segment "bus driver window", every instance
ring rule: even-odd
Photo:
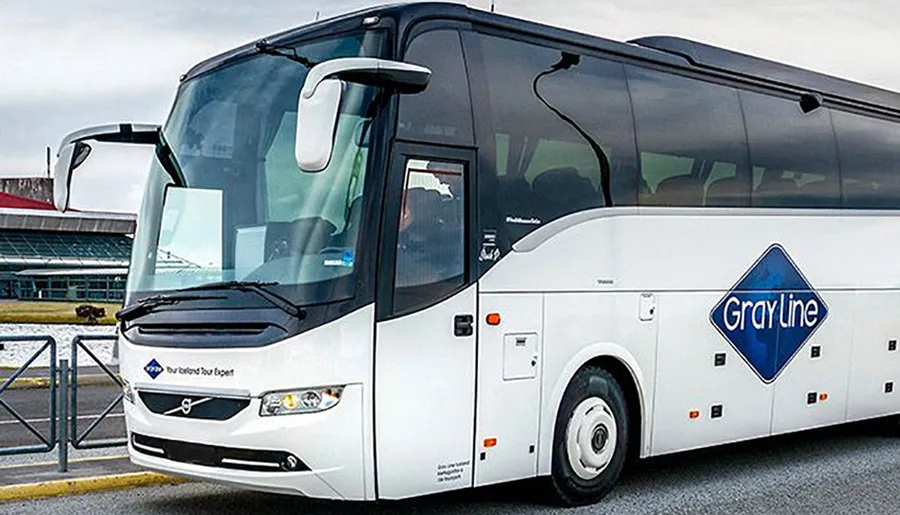
[[[464,167],[459,164],[410,160],[407,165],[398,233],[395,278],[394,311],[399,312],[429,304],[463,284],[465,268],[464,259],[464,203],[463,199]]]

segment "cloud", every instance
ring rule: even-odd
[[[5,0],[0,3],[0,61],[5,66],[0,84],[0,176],[40,175],[45,169],[44,147],[52,146],[54,154],[59,141],[68,132],[87,126],[124,121],[162,123],[168,114],[181,75],[199,61],[258,38],[312,21],[318,9],[326,17],[362,5],[359,1],[280,2],[263,5],[234,0],[224,0],[214,3],[165,0],[124,4],[116,0],[83,0],[75,4],[58,0]],[[115,196],[78,188],[85,177],[105,177],[99,182],[110,186],[123,181],[123,174],[132,174],[130,184],[142,184],[147,164],[141,153],[121,146],[98,149],[76,178],[73,195],[88,207],[134,211],[134,195]]]
[[[214,3],[178,0],[122,3],[118,0],[3,0],[0,4],[0,61],[4,66],[0,87],[0,175],[38,175],[44,168],[44,146],[56,146],[65,133],[83,126],[120,121],[163,122],[171,105],[179,76],[199,61],[249,41],[313,21],[318,10],[324,18],[374,3],[361,0],[303,0],[255,2],[221,0]],[[885,64],[889,50],[900,46],[900,37],[894,28],[900,5],[890,0],[809,0],[801,1],[689,0],[566,0],[496,0],[497,12],[621,40],[652,34],[677,35],[887,88],[900,89],[900,68]],[[117,197],[84,190],[75,196],[84,203],[135,211],[135,185],[142,183],[148,161],[138,152],[111,150],[103,157],[97,149],[91,167],[111,175],[104,185],[125,184],[131,193]],[[468,0],[471,6],[487,9],[492,0]]]
[[[900,5],[890,0],[829,0],[786,2],[778,0],[760,0],[753,2],[742,0],[671,0],[667,2],[652,0],[569,0],[562,10],[556,2],[515,2],[508,0],[497,0],[498,11],[536,21],[549,21],[558,26],[624,41],[647,35],[675,35],[728,48],[737,51],[887,88],[900,89],[900,68],[883,65],[884,59],[876,49],[896,48],[900,41],[893,22],[900,13]]]

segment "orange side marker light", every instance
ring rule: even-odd
[[[488,325],[490,325],[494,326],[499,325],[501,321],[501,317],[499,313],[489,313],[486,318],[486,321]]]
[[[824,393],[824,392],[819,394],[819,401],[826,401],[828,398],[828,393]]]
[[[689,411],[689,419],[694,420],[699,418],[700,416],[700,411],[698,410],[693,410]]]
[[[493,447],[497,445],[497,439],[495,438],[489,438],[484,440],[484,446],[485,448],[489,448]]]

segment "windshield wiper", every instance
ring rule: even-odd
[[[209,290],[232,290],[252,292],[262,297],[270,303],[300,320],[304,319],[307,311],[296,306],[284,297],[271,291],[266,287],[279,284],[275,282],[226,281],[205,284],[179,289],[173,293],[156,295],[142,299],[135,304],[121,310],[114,315],[119,322],[127,322],[144,316],[152,312],[160,306],[177,304],[183,301],[208,300],[224,299],[224,296],[185,294],[191,292]]]
[[[115,314],[115,318],[120,322],[127,322],[141,317],[150,313],[160,306],[176,304],[183,301],[208,300],[223,299],[223,296],[198,295],[187,295],[169,294],[167,295],[156,295],[142,299],[135,304],[122,309]]]
[[[316,63],[297,53],[296,49],[291,47],[275,46],[264,39],[256,42],[256,50],[265,54],[284,57],[301,64],[307,68],[313,68],[317,63]]]
[[[300,320],[304,319],[306,315],[306,311],[293,304],[290,300],[270,290],[268,287],[278,285],[278,282],[244,281],[226,281],[203,284],[196,286],[179,289],[178,292],[184,292],[214,290],[234,290],[254,293],[265,299],[271,304],[281,309],[290,315],[295,317]]]

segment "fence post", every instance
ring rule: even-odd
[[[118,366],[119,364],[119,354],[118,335],[117,333],[116,340],[113,344],[112,349],[112,357],[110,363],[111,365]]]
[[[69,408],[69,362],[66,358],[59,361],[59,392],[60,402],[58,402],[59,432],[58,468],[59,472],[67,472],[68,464],[69,422]]]

